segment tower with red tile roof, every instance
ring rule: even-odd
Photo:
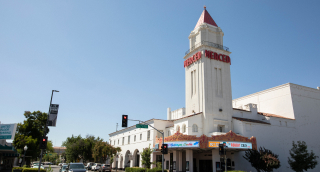
[[[190,49],[186,53],[184,58],[186,97],[186,116],[202,112],[204,118],[203,123],[203,133],[210,135],[213,132],[225,132],[231,130],[232,111],[232,103],[231,82],[230,71],[231,59],[229,55],[232,54],[227,47],[223,46],[223,38],[224,34],[221,29],[213,19],[205,7],[195,27],[191,32],[189,36]],[[220,130],[222,126],[222,131]]]

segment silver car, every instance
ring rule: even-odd
[[[106,171],[111,172],[111,166],[107,164],[102,164],[99,170],[99,172],[105,172]]]
[[[68,165],[63,165],[59,170],[59,172],[67,172],[67,169]]]

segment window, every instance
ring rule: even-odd
[[[150,138],[150,130],[148,130],[147,133],[147,139],[149,142]]]
[[[176,132],[180,132],[180,127],[181,126],[177,125],[176,130]]]
[[[198,126],[195,124],[193,124],[192,128],[192,132],[198,132]]]
[[[142,134],[140,134],[140,140],[142,140]]]
[[[169,161],[166,161],[166,169],[169,169]]]
[[[134,135],[134,143],[136,140],[136,135]]]
[[[191,71],[191,98],[193,95],[193,71]]]
[[[221,126],[219,126],[219,132],[223,132],[223,127]]]
[[[114,146],[115,144],[115,139],[114,141]]]
[[[186,125],[184,123],[182,126],[182,133],[185,133],[186,131]]]
[[[128,136],[128,144],[130,144],[130,136]]]
[[[280,127],[282,125],[281,122],[282,121],[278,121],[280,122]]]
[[[119,138],[118,140],[118,146],[119,144]]]
[[[216,90],[215,88],[216,92],[216,96],[217,96],[221,97],[222,95],[222,72],[221,68],[215,68],[216,78],[215,77],[216,83]]]
[[[168,132],[168,136],[170,136],[170,129]]]
[[[195,93],[196,95],[196,70],[192,70],[194,71],[191,71],[191,98]]]
[[[122,145],[124,145],[124,136],[122,139]]]

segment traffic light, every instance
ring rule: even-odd
[[[219,155],[224,155],[224,145],[223,144],[219,144]]]
[[[48,137],[42,137],[40,141],[40,145],[39,148],[42,149],[46,149],[47,145],[47,141]]]
[[[122,115],[122,127],[127,127],[128,125],[128,115]]]
[[[168,154],[168,144],[163,144],[161,147],[162,150],[160,151],[164,154]]]

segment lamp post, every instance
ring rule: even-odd
[[[25,145],[24,150],[24,155],[23,160],[21,164],[22,167],[23,165],[23,164],[25,161],[26,152],[28,148],[27,145]]]

